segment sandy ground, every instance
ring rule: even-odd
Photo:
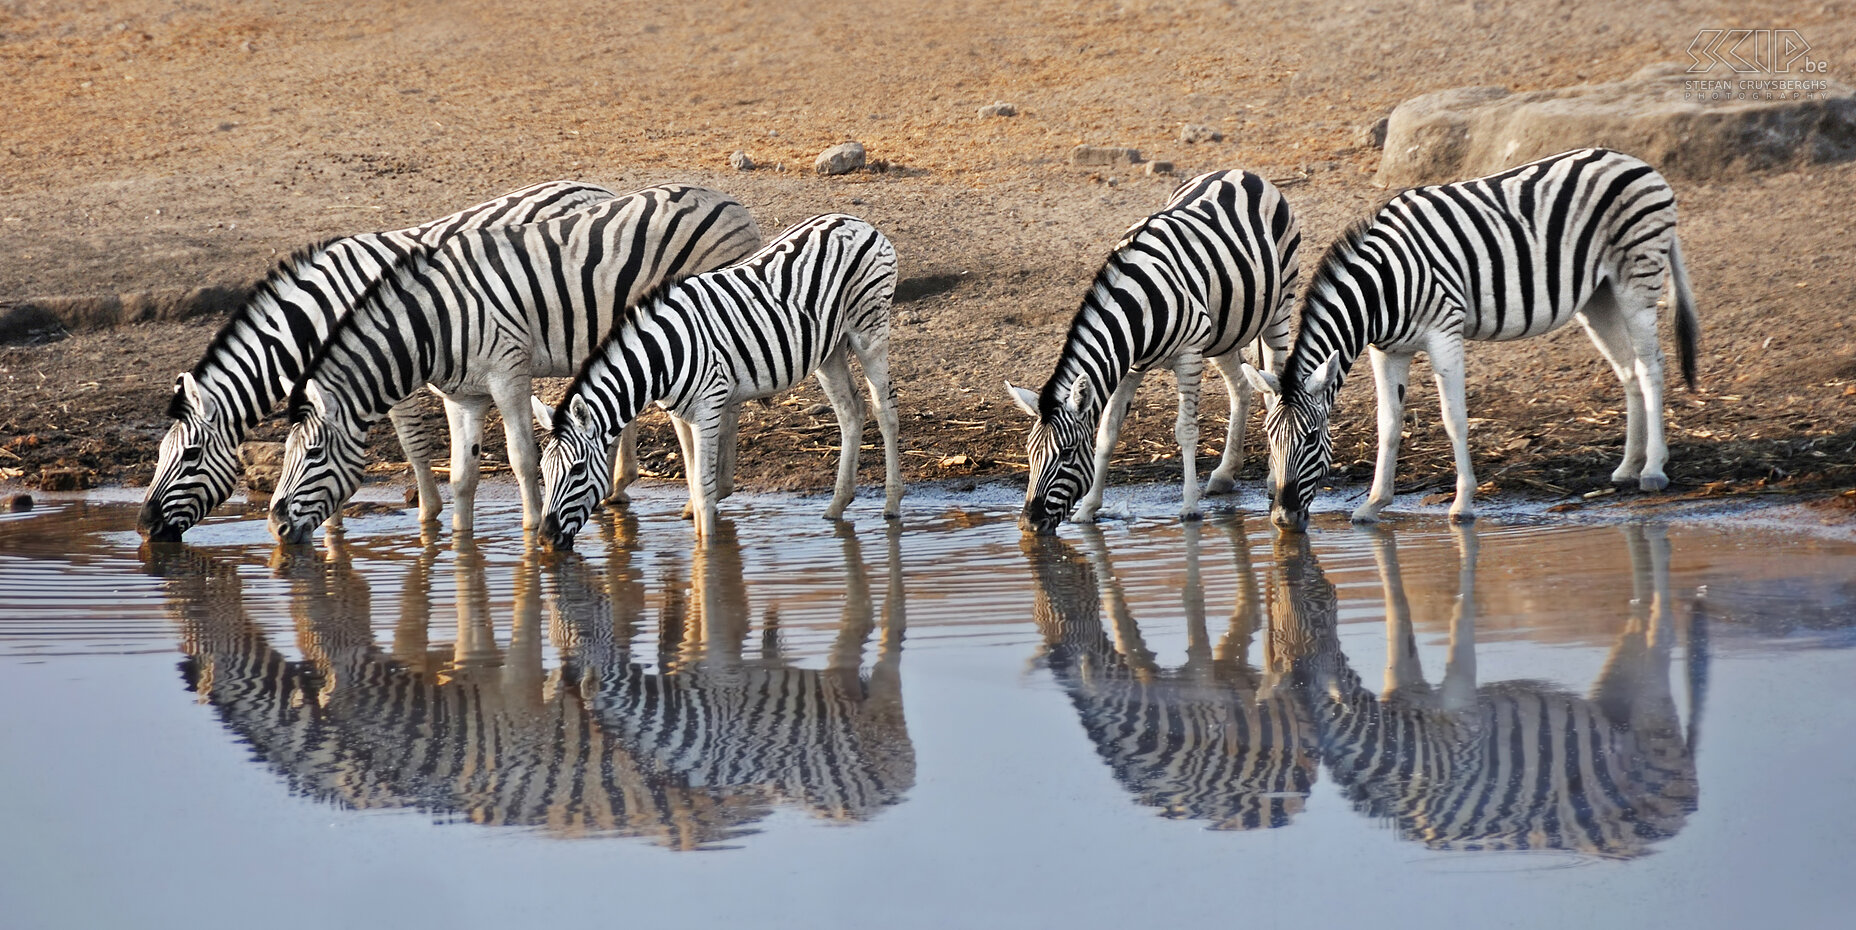
[[[1181,175],[1240,166],[1280,180],[1303,221],[1309,263],[1340,228],[1387,195],[1369,183],[1379,157],[1359,132],[1401,100],[1431,90],[1486,83],[1529,89],[1620,79],[1649,63],[1680,59],[1699,28],[1795,27],[1842,81],[1856,81],[1856,4],[1729,3],[1241,3],[892,2],[834,9],[794,3],[376,3],[109,2],[0,4],[0,79],[8,89],[0,146],[0,303],[64,295],[145,294],[251,281],[292,248],[328,235],[404,226],[540,179],[575,176],[617,188],[673,179],[707,184],[736,194],[769,230],[828,209],[863,215],[896,241],[904,279],[893,344],[911,480],[1009,477],[1023,465],[1022,417],[1003,397],[1000,380],[1041,384],[1084,286],[1122,227],[1159,207]],[[1856,485],[1856,238],[1856,164],[1701,183],[1678,180],[1683,236],[1705,329],[1700,391],[1670,394],[1671,475],[1676,496],[1836,492]],[[173,373],[191,366],[219,323],[208,319],[60,335],[0,347],[0,476],[33,485],[45,468],[72,467],[132,487],[151,473]],[[1469,400],[1478,473],[1494,489],[1568,500],[1602,488],[1622,444],[1621,390],[1583,334],[1571,329],[1525,343],[1471,347]],[[811,385],[747,413],[742,478],[760,489],[811,488],[829,479],[837,430]],[[1169,377],[1146,384],[1117,458],[1117,480],[1176,474]],[[1404,490],[1442,490],[1452,479],[1447,446],[1421,363],[1401,471]],[[1373,440],[1370,377],[1358,371],[1335,418],[1338,481],[1366,479]],[[1128,145],[1178,166],[1174,177],[1070,166],[1071,145]],[[813,154],[844,139],[860,140],[885,169],[834,179],[810,174]],[[678,475],[668,426],[657,420],[645,446],[651,473]],[[1216,387],[1207,392],[1205,433],[1221,434],[1225,403]],[[1181,143],[1187,122],[1221,130],[1222,143]],[[1017,117],[981,118],[975,109],[998,100],[1017,104]],[[766,167],[747,173],[727,168],[735,149]]]

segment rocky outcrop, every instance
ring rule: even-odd
[[[1702,179],[1729,176],[1740,172],[1856,159],[1856,88],[1806,74],[1738,74],[1723,70],[1691,75],[1681,63],[1650,66],[1622,82],[1519,93],[1500,87],[1459,88],[1418,97],[1397,106],[1387,122],[1384,150],[1376,184],[1393,188],[1450,181],[1483,175],[1562,151],[1590,146],[1610,148],[1643,158],[1668,175]]]

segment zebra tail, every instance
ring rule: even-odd
[[[1699,324],[1694,301],[1680,247],[1679,239],[1672,235],[1670,253],[1670,274],[1676,312],[1675,323],[1679,359],[1686,386],[1691,391],[1695,390],[1697,381],[1696,371],[1699,335]]]

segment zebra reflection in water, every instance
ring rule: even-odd
[[[1021,542],[1036,582],[1035,618],[1046,645],[1040,658],[1069,696],[1088,735],[1120,783],[1142,804],[1169,818],[1209,821],[1212,829],[1243,830],[1284,826],[1303,808],[1317,773],[1317,742],[1307,708],[1295,694],[1249,664],[1248,648],[1261,616],[1261,601],[1240,522],[1221,523],[1233,547],[1239,581],[1237,602],[1224,637],[1214,647],[1207,633],[1200,569],[1200,524],[1183,524],[1186,581],[1182,592],[1188,639],[1186,664],[1170,669],[1159,667],[1126,603],[1098,529],[1082,527],[1087,557],[1054,536],[1026,536]]]
[[[673,848],[704,848],[741,836],[785,802],[842,818],[866,818],[913,786],[913,757],[901,712],[898,667],[904,613],[896,542],[891,539],[883,653],[864,690],[856,668],[873,614],[868,583],[854,536],[846,538],[846,617],[830,670],[806,673],[764,656],[762,673],[728,679],[726,704],[752,710],[753,727],[716,727],[714,714],[646,721],[646,709],[615,700],[594,683],[658,679],[629,665],[621,643],[641,618],[643,593],[626,539],[613,546],[610,585],[578,557],[546,563],[533,551],[514,566],[514,615],[506,647],[497,644],[483,556],[464,540],[454,544],[457,632],[449,647],[430,647],[432,576],[441,552],[430,546],[409,559],[391,651],[382,651],[371,633],[371,590],[336,537],[324,559],[311,552],[279,554],[275,570],[291,584],[290,602],[303,662],[286,659],[246,608],[236,567],[199,549],[160,547],[150,550],[149,571],[166,579],[169,606],[180,631],[185,681],[261,761],[284,778],[293,793],[354,809],[411,808],[448,820],[538,828],[553,836],[618,835],[646,837]],[[543,579],[555,589],[549,622],[567,666],[543,671]],[[703,678],[677,669],[661,687],[704,695]],[[683,597],[680,588],[666,595],[666,613],[676,614]],[[809,675],[839,684],[809,690],[797,684]],[[679,764],[665,764],[664,748],[682,746]],[[816,700],[827,691],[835,703],[823,710]],[[681,628],[676,615],[660,625]]]
[[[1533,680],[1476,684],[1474,639],[1477,536],[1470,528],[1456,527],[1460,573],[1445,674],[1436,688],[1426,682],[1419,665],[1395,541],[1390,531],[1375,531],[1372,541],[1386,600],[1388,659],[1381,694],[1368,692],[1337,643],[1335,592],[1301,536],[1280,537],[1268,587],[1272,641],[1288,673],[1307,699],[1320,732],[1322,762],[1357,811],[1391,825],[1401,837],[1440,850],[1563,850],[1610,858],[1638,857],[1682,828],[1699,799],[1694,753],[1705,674],[1704,628],[1699,610],[1689,623],[1690,725],[1684,732],[1668,681],[1674,637],[1668,576],[1669,545],[1662,527],[1625,526],[1636,594],[1602,671],[1587,697]]]

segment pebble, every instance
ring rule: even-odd
[[[735,170],[742,171],[750,171],[755,169],[756,165],[744,151],[736,150],[729,157],[729,163]]]
[[[1206,142],[1219,142],[1223,140],[1223,133],[1211,127],[1194,124],[1184,124],[1180,134],[1179,141],[1186,144],[1196,144]]]
[[[1126,147],[1094,146],[1085,144],[1074,147],[1071,152],[1071,161],[1074,166],[1105,166],[1121,164],[1136,164],[1142,160],[1138,150]]]
[[[16,513],[30,511],[34,505],[34,499],[30,494],[20,493],[12,496],[8,502],[8,511]]]
[[[1170,175],[1174,172],[1175,168],[1173,163],[1169,161],[1157,160],[1146,163],[1144,171],[1149,175]]]
[[[1014,117],[1018,111],[1015,104],[1007,102],[995,102],[995,103],[978,108],[978,114],[981,118],[998,117]]]
[[[1357,135],[1357,141],[1363,147],[1383,150],[1390,118],[1382,116],[1373,123],[1362,128]]]
[[[815,161],[815,170],[820,175],[830,176],[846,174],[865,167],[865,149],[861,143],[852,141],[829,148],[819,154]]]

